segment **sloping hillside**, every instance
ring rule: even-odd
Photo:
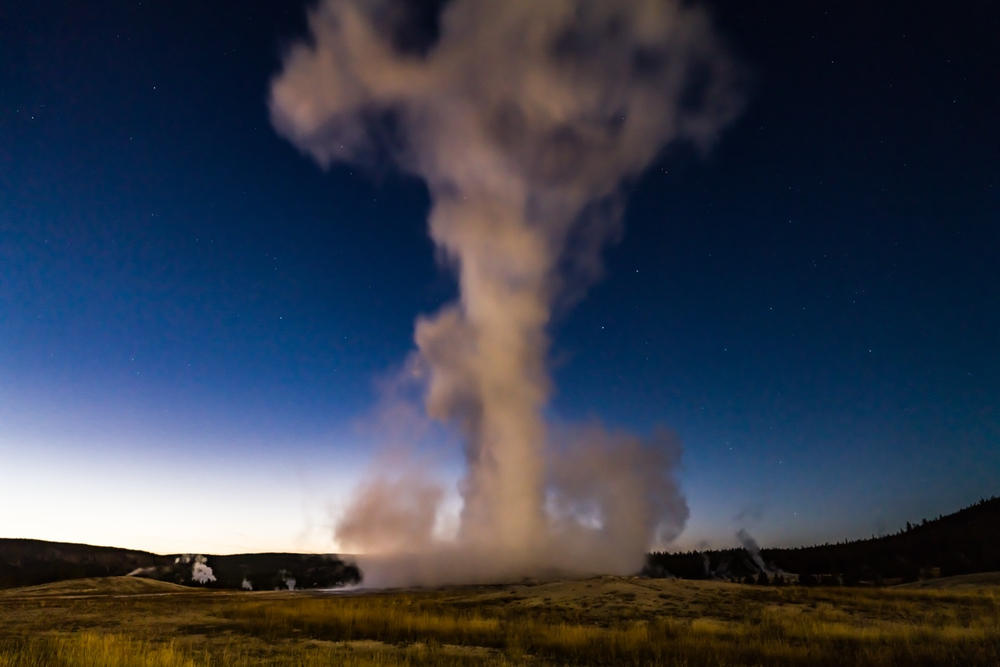
[[[744,549],[680,553],[655,553],[648,555],[647,574],[667,574],[688,578],[765,579],[779,572],[797,573],[804,583],[886,583],[1000,570],[1000,498],[990,498],[947,516],[908,525],[897,533],[882,537],[797,548],[761,549],[758,557]]]
[[[164,565],[170,563],[172,558],[142,551],[71,543],[52,542],[30,539],[0,539],[0,587],[24,586],[68,579],[125,575],[137,568]]]
[[[198,590],[176,584],[144,578],[122,576],[113,577],[73,579],[36,585],[6,589],[0,592],[0,598],[19,597],[85,597],[115,595],[151,595],[169,593],[183,593]]]
[[[910,524],[896,534],[864,540],[796,549],[762,550],[765,561],[772,560],[785,569],[795,572],[815,574],[839,572],[849,580],[899,578],[911,581],[924,576],[946,576],[1000,570],[1000,498],[991,498],[949,515]]]

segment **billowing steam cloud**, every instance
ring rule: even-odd
[[[193,560],[191,577],[192,581],[200,584],[204,584],[217,581],[212,568],[208,566],[206,557],[199,555]]]
[[[458,538],[449,548],[437,546],[431,533],[440,493],[403,475],[377,480],[366,486],[340,526],[339,539],[362,551],[431,553],[441,569],[415,572],[416,578],[492,578],[558,567],[623,572],[636,569],[651,541],[673,537],[682,527],[688,513],[673,476],[679,451],[674,443],[649,443],[594,427],[561,437],[552,436],[540,413],[550,393],[546,361],[552,309],[574,299],[599,272],[599,248],[617,231],[624,189],[670,143],[685,139],[705,149],[739,110],[734,67],[721,48],[704,13],[677,0],[452,0],[433,16],[402,0],[322,0],[309,16],[310,37],[290,49],[271,89],[271,119],[279,132],[322,164],[388,159],[425,180],[431,194],[430,235],[459,274],[460,301],[416,322],[417,366],[425,371],[427,414],[459,428],[466,446],[467,472],[461,488],[463,506]]]

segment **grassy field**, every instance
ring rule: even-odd
[[[1000,665],[1000,587],[990,583],[932,588],[889,589],[762,587],[711,582],[606,577],[583,580],[417,590],[325,594],[305,592],[208,592],[140,579],[88,579],[0,592],[0,667],[38,665],[207,665],[564,664],[789,665],[906,664]]]

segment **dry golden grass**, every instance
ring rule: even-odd
[[[327,595],[304,593],[234,593],[164,590],[115,594],[115,584],[87,584],[99,594],[81,594],[81,586],[61,585],[62,596],[44,588],[0,592],[0,667],[46,665],[176,665],[335,664],[358,665],[409,664],[585,664],[768,665],[919,664],[1000,665],[1000,598],[997,587],[954,590],[759,587],[716,583],[609,577],[579,581]]]

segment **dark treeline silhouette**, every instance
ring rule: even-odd
[[[333,555],[319,554],[264,553],[225,555],[162,555],[135,550],[28,539],[0,539],[0,588],[39,584],[74,578],[133,575],[188,585],[211,588],[238,588],[251,587],[256,590],[293,587],[300,588],[330,588],[359,583],[362,575],[357,567]],[[195,562],[200,562],[210,569],[211,577],[195,580]]]
[[[72,543],[52,542],[41,540],[0,538],[0,587],[8,587],[39,584],[66,579],[123,575],[137,568],[171,563],[172,558],[143,551]]]
[[[715,578],[756,583],[783,583],[793,581],[803,584],[891,584],[927,578],[1000,570],[1000,498],[990,497],[952,514],[931,520],[924,519],[915,524],[909,522],[897,533],[880,537],[805,547],[760,549],[760,555],[765,567],[764,571],[743,548],[681,553],[656,552],[649,554],[643,573],[649,576],[672,576],[695,579]]]
[[[894,535],[797,548],[760,549],[758,559],[744,548],[680,553],[656,552],[648,554],[643,574],[698,579],[721,579],[754,583],[846,584],[889,584],[926,578],[1000,570],[1000,498],[992,497],[947,516],[910,523]],[[362,574],[357,567],[333,555],[272,553],[227,555],[159,555],[143,551],[26,539],[0,539],[0,587],[24,586],[74,578],[133,574],[177,583],[215,588],[239,588],[251,585],[254,590],[281,588],[330,588],[361,582]],[[212,579],[195,577],[197,561],[210,568]]]

